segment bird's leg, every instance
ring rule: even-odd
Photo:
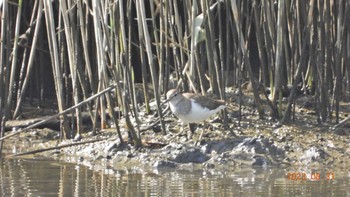
[[[201,134],[200,135],[196,143],[196,145],[200,145],[199,144],[203,136],[205,129],[207,125],[205,121],[204,121]]]
[[[192,123],[187,124],[189,125],[189,132],[187,132],[187,137],[188,139],[192,139],[193,135],[195,131],[195,125]]]
[[[185,124],[186,123],[181,122],[181,132],[180,130],[179,135],[183,133],[185,129],[184,130]]]
[[[189,131],[188,131],[186,136],[187,140],[192,139],[192,137],[194,133],[195,129],[195,125],[190,123],[189,125],[188,123],[189,127]],[[181,130],[173,137],[176,137],[180,135],[184,132],[184,123],[182,122]]]

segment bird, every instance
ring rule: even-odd
[[[206,120],[215,114],[219,112],[227,107],[224,100],[215,100],[203,95],[192,93],[182,93],[177,89],[170,89],[166,94],[167,100],[164,102],[168,102],[171,110],[174,115],[184,124],[198,123]],[[199,137],[199,141],[203,134],[204,129]],[[190,125],[190,129],[193,135],[193,132]]]

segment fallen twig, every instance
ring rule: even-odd
[[[158,117],[155,122],[154,122],[150,125],[147,127],[140,130],[140,132],[143,132],[151,129],[160,122],[160,117]],[[165,115],[162,117],[165,117],[170,114],[170,112],[169,110],[166,114],[165,112],[170,108],[168,107],[161,113]]]
[[[348,121],[350,120],[350,117],[348,117],[346,118],[337,124],[332,127],[332,130],[338,129],[337,128],[342,126],[343,125]]]

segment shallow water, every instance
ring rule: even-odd
[[[217,170],[213,169],[205,170],[184,170],[164,169],[160,170],[152,169],[148,171],[143,169],[133,168],[116,170],[108,169],[97,171],[91,167],[40,159],[2,159],[0,162],[0,196],[216,196],[320,196],[350,196],[350,185],[349,172],[335,171],[331,169],[298,170],[297,168],[284,169],[276,168],[238,168],[230,170]]]

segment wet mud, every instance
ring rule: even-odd
[[[206,125],[200,124],[195,125],[196,131],[190,140],[187,133],[189,129],[187,125],[183,127],[173,115],[169,115],[165,119],[168,134],[164,135],[158,131],[159,124],[152,129],[144,130],[140,133],[143,144],[142,148],[135,149],[130,141],[127,130],[121,125],[124,142],[119,141],[115,128],[107,129],[92,133],[87,128],[79,142],[86,142],[79,145],[68,146],[78,142],[72,139],[60,141],[58,131],[51,128],[36,128],[4,141],[4,152],[8,156],[20,153],[65,145],[66,147],[23,156],[24,157],[42,156],[86,165],[104,168],[137,167],[162,169],[167,168],[207,168],[230,169],[238,166],[253,167],[267,167],[286,166],[348,168],[350,164],[350,144],[349,130],[350,124],[347,123],[336,129],[332,129],[335,123],[329,122],[320,124],[315,116],[314,110],[306,108],[304,103],[312,101],[312,97],[300,99],[296,106],[294,119],[288,125],[281,125],[278,121],[267,118],[259,119],[253,103],[249,104],[251,97],[245,97],[245,104],[242,109],[242,116],[239,117],[237,98],[230,98],[235,101],[228,104],[227,115],[227,123],[223,123],[222,118],[214,117]],[[147,115],[140,109],[141,123],[140,128],[146,128],[154,122],[155,115]],[[345,119],[348,113],[344,107],[340,117]],[[199,140],[199,136],[203,130],[203,136]],[[123,118],[118,122],[123,125]]]

